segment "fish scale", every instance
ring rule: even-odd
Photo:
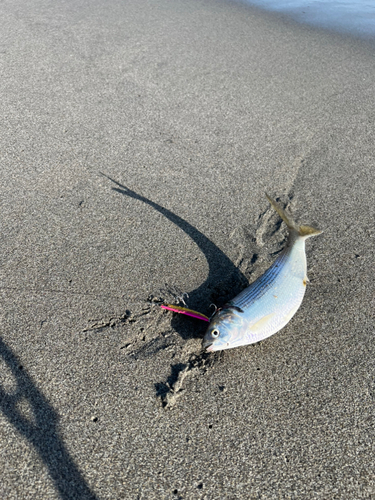
[[[281,255],[267,271],[252,284],[244,290],[237,296],[228,303],[231,305],[233,305],[242,309],[250,306],[254,301],[258,299],[267,292],[277,278],[284,261],[286,260],[287,254]]]

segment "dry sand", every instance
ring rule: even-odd
[[[240,4],[212,0],[46,1],[20,2],[0,2],[1,269],[0,418],[0,497],[6,499],[277,499],[375,499],[374,400],[374,167],[375,69],[373,44],[299,25],[287,19]],[[300,311],[282,331],[262,343],[208,356],[199,354],[205,324],[160,310],[156,301],[189,292],[188,305],[210,314],[210,303],[221,304],[266,269],[286,240],[286,231],[264,197],[265,190],[279,197],[300,222],[318,225],[325,233],[307,243],[310,284]]]

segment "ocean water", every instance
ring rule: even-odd
[[[349,33],[360,36],[375,38],[375,0],[243,0],[248,3],[259,6],[265,9],[283,13],[288,15],[297,21],[337,31]]]

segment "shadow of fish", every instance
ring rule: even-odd
[[[288,243],[276,260],[266,272],[248,287],[214,314],[203,340],[203,347],[209,352],[233,348],[258,342],[274,334],[285,326],[294,315],[302,303],[308,279],[305,250],[305,240],[322,232],[310,226],[298,226],[273,199],[266,195],[268,200],[289,228],[289,236]]]

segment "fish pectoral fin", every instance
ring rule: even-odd
[[[275,315],[275,313],[271,313],[271,314],[265,316],[260,319],[252,325],[250,326],[249,330],[254,333],[256,333],[264,329],[264,328],[272,319]]]

